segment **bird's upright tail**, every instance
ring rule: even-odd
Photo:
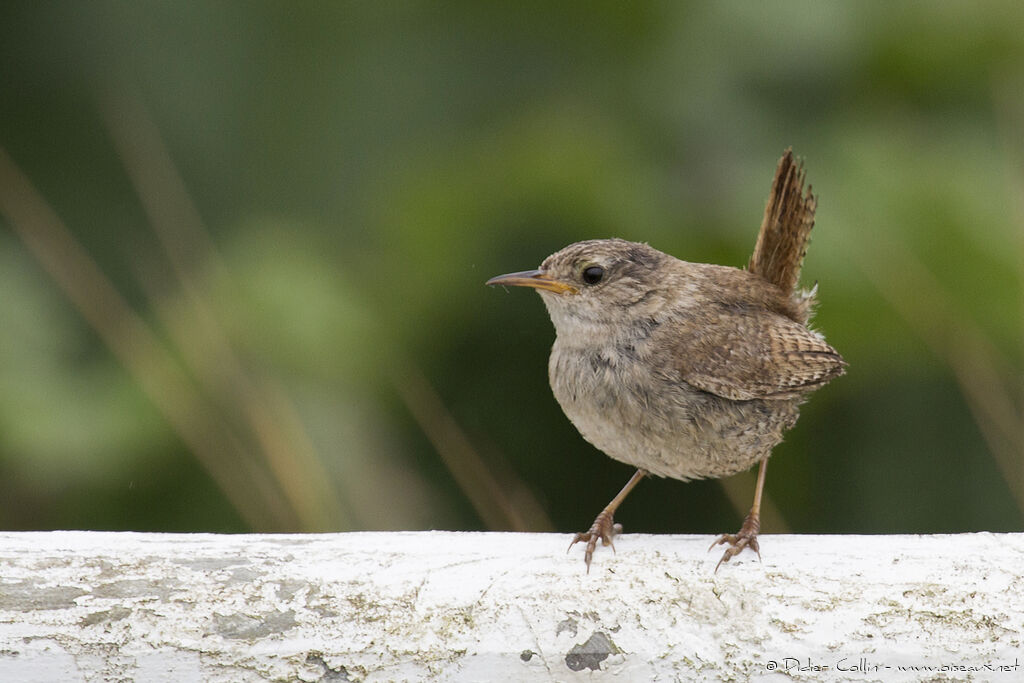
[[[812,229],[817,200],[810,185],[804,192],[805,174],[802,161],[795,160],[789,147],[779,160],[757,241],[748,265],[749,270],[781,288],[787,295],[794,295]],[[800,298],[807,300],[809,310],[813,292]]]

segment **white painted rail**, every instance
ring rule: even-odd
[[[569,535],[423,532],[314,535],[181,535],[81,532],[0,533],[0,681],[364,681],[791,680],[822,681],[1024,680],[1024,534],[978,534],[935,536],[762,536],[763,563],[747,553],[712,573],[720,552],[707,553],[711,537],[624,535],[617,540],[617,553],[602,547],[586,575],[579,546],[566,555]]]

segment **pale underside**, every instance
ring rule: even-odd
[[[747,469],[767,456],[797,420],[801,395],[778,398],[728,399],[697,388],[683,381],[671,381],[661,367],[627,365],[608,350],[594,354],[565,349],[557,341],[550,357],[549,372],[561,379],[552,382],[553,392],[563,410],[585,439],[610,457],[658,475],[682,480],[725,477]]]

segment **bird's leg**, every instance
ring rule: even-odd
[[[765,479],[768,458],[766,457],[760,464],[752,507],[744,520],[739,532],[735,534],[723,534],[712,544],[709,550],[718,545],[729,543],[729,547],[725,551],[715,568],[716,573],[721,565],[748,547],[755,551],[760,561],[759,545],[757,539],[760,528],[760,508]]]
[[[585,559],[588,573],[598,539],[602,541],[603,545],[611,546],[614,552],[613,536],[621,532],[622,528],[620,524],[615,524],[613,520],[614,513],[631,491],[647,473],[644,469],[638,469],[624,487],[598,515],[587,532],[577,533],[570,544],[569,549],[578,542],[586,540]]]

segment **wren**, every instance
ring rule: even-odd
[[[788,149],[779,163],[754,252],[746,269],[682,261],[645,244],[616,239],[589,240],[572,244],[545,259],[539,269],[494,277],[487,284],[531,287],[540,294],[557,332],[549,361],[549,379],[554,395],[568,418],[586,440],[612,458],[638,468],[621,492],[601,511],[588,531],[577,534],[569,545],[586,541],[585,560],[588,571],[598,540],[609,546],[622,527],[613,521],[617,508],[641,479],[648,475],[687,480],[728,477],[760,463],[753,505],[737,534],[724,534],[711,545],[728,544],[716,569],[747,547],[761,555],[757,539],[766,465],[772,450],[797,421],[799,406],[812,392],[846,371],[846,361],[808,324],[817,292],[795,290],[814,219],[816,200],[809,187],[804,191],[804,171]]]

